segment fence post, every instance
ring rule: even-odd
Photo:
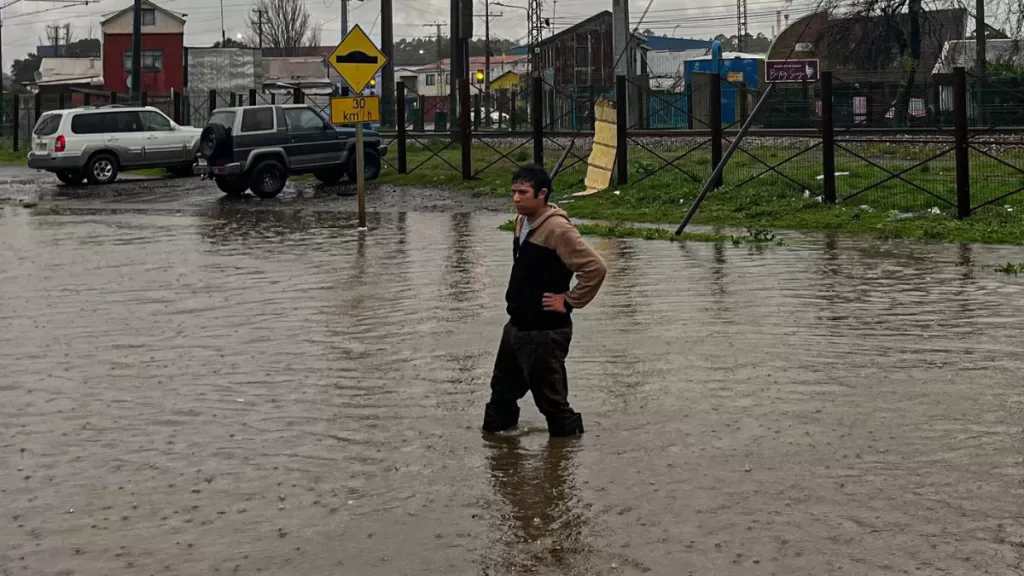
[[[293,97],[292,99],[294,104],[299,104],[303,103],[303,94],[301,88],[297,87],[293,89]]]
[[[739,126],[742,126],[746,121],[749,114],[749,94],[747,86],[745,82],[741,82],[737,88],[737,100],[739,116]]]
[[[208,94],[208,104],[209,114],[212,115],[217,108],[217,93],[215,89],[211,89]]]
[[[65,108],[65,94],[64,92],[60,92],[59,94],[58,92],[58,109],[60,110],[64,110]]]
[[[109,104],[114,105],[112,104],[117,104],[118,100],[118,93],[115,91],[110,91]]]
[[[512,90],[510,95],[509,118],[509,122],[508,126],[510,131],[515,131],[517,126],[516,115],[516,103],[518,94],[516,90]]]
[[[831,71],[822,71],[820,79],[822,109],[822,151],[823,173],[823,199],[825,204],[835,204],[837,199],[836,188],[835,163],[834,107],[833,94],[833,79]]]
[[[481,110],[480,93],[473,94],[473,110],[474,114],[473,123],[474,130],[479,130],[481,122]]]
[[[472,166],[471,131],[470,108],[472,104],[470,97],[470,87],[468,78],[461,78],[458,85],[459,91],[458,99],[460,107],[459,114],[459,127],[461,154],[461,169],[463,181],[472,179]]]
[[[19,151],[20,112],[19,109],[21,99],[19,94],[12,94],[12,139],[13,151]]]
[[[544,135],[543,80],[539,75],[531,78],[531,112],[534,154],[533,159],[534,163],[543,167],[544,157],[544,151],[543,142]]]
[[[180,125],[184,125],[182,113],[182,93],[176,90],[172,94],[172,108],[174,116],[174,121]]]
[[[83,106],[90,106],[91,100],[91,94],[87,92],[86,91],[83,95]]]
[[[35,113],[34,123],[38,123],[39,118],[41,117],[42,111],[43,100],[41,92],[36,92],[34,100],[34,115]]]
[[[687,129],[691,130],[694,128],[693,113],[694,112],[693,105],[693,88],[692,83],[687,83],[685,88],[686,106],[686,125]]]
[[[628,183],[628,110],[627,81],[625,75],[617,75],[616,80],[616,119],[617,155],[616,162],[617,184],[622,185]]]
[[[964,67],[955,67],[954,72],[954,125],[957,207],[957,217],[961,219],[969,217],[971,213],[969,142],[967,108],[967,92],[966,73]]]
[[[711,169],[713,174],[715,169],[721,161],[723,156],[722,143],[723,136],[722,121],[721,77],[715,73],[712,80],[709,84],[709,121],[711,132]],[[713,183],[713,188],[720,188],[724,180],[724,170]]]
[[[230,107],[236,107],[237,103],[236,94],[237,93],[231,92],[229,97],[229,101]]]
[[[396,127],[397,131],[396,140],[397,170],[399,174],[407,174],[407,153],[406,112],[406,90],[404,81],[398,81],[396,84]]]
[[[417,106],[419,111],[414,123],[414,130],[418,132],[425,132],[425,117],[427,112],[426,107],[426,97],[422,95],[417,95]]]
[[[248,97],[249,105],[250,106],[256,106],[257,100],[256,102],[257,94],[255,89],[251,89],[250,88]]]

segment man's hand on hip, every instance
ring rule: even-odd
[[[565,302],[565,294],[559,294],[545,293],[542,300],[544,310],[562,313],[566,313]]]

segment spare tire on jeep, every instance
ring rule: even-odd
[[[210,161],[220,158],[230,156],[231,150],[230,136],[226,128],[219,124],[209,124],[203,130],[200,136],[200,141],[198,149],[198,155]]]

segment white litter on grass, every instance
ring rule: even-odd
[[[620,191],[618,190],[616,190],[612,192],[614,193],[612,194],[616,195],[620,195]]]
[[[862,205],[858,207],[862,210],[864,211],[871,212],[874,210],[869,206],[867,205]]]
[[[937,207],[932,207],[929,211],[930,214],[937,215],[941,213],[941,210]]]
[[[835,172],[834,175],[837,176],[843,176],[848,175],[851,173],[847,172]],[[824,176],[824,174],[816,176],[817,181],[818,180],[823,180]]]
[[[1004,207],[1006,211],[1011,212],[1013,211],[1013,207],[1009,205],[1005,205]]]

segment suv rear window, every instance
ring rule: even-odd
[[[207,124],[219,124],[227,128],[233,127],[236,113],[233,111],[215,111],[211,116]]]
[[[248,108],[243,111],[241,130],[243,132],[250,132],[269,131],[274,129],[274,120],[275,112],[273,107],[260,107],[258,108]]]
[[[58,113],[50,113],[42,116],[33,130],[34,135],[39,136],[50,136],[54,134],[58,131],[63,114]]]

